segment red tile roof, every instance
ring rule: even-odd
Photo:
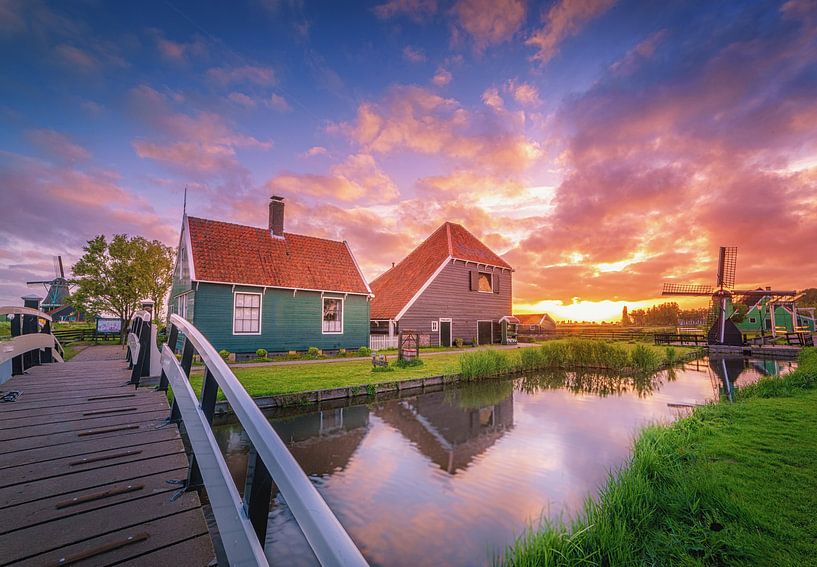
[[[284,238],[272,237],[270,230],[199,218],[187,217],[196,280],[277,287],[368,294],[366,283],[359,271],[349,248],[342,242],[289,233],[284,233]]]
[[[442,225],[398,264],[381,275],[370,284],[375,297],[372,301],[370,314],[371,318],[381,320],[394,319],[448,257],[511,269],[510,265],[492,251],[461,225],[447,222]]]

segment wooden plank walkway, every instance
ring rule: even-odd
[[[178,487],[165,481],[186,478],[188,460],[176,425],[162,427],[169,411],[165,395],[148,387],[137,390],[126,384],[130,374],[123,360],[91,360],[38,366],[0,386],[3,391],[17,390],[23,393],[15,402],[0,404],[0,565],[208,565],[215,556],[198,495],[189,491],[170,501]]]

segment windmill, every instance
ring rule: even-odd
[[[790,290],[777,291],[769,289],[743,290],[734,290],[737,254],[737,247],[720,247],[719,252],[718,268],[715,286],[673,283],[665,283],[662,292],[662,296],[688,296],[711,297],[710,314],[706,324],[711,326],[708,333],[708,343],[713,344],[741,346],[742,341],[741,333],[727,315],[727,304],[737,297],[754,299],[756,301],[763,297],[796,295],[796,291]]]
[[[54,267],[55,277],[50,280],[35,281],[25,282],[29,285],[42,284],[46,290],[46,296],[41,304],[41,308],[45,311],[51,311],[65,305],[67,296],[69,295],[70,289],[69,283],[65,276],[62,260],[61,256],[54,256]]]

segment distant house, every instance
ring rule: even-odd
[[[170,301],[170,311],[190,320],[216,348],[239,354],[253,353],[260,347],[270,352],[302,351],[312,346],[330,350],[357,348],[368,344],[370,290],[347,243],[284,232],[284,203],[281,197],[273,197],[269,204],[269,228],[260,228],[185,216],[183,220]]]
[[[519,321],[519,326],[518,330],[520,333],[527,332],[538,332],[548,330],[554,330],[556,327],[556,322],[550,315],[545,313],[546,314],[519,314],[515,315]]]
[[[807,307],[797,307],[797,297],[771,297],[765,296],[760,298],[754,303],[748,306],[748,311],[741,322],[736,325],[742,333],[753,332],[769,332],[773,329],[785,332],[803,331],[813,333],[817,330],[817,326],[815,322],[815,309]]]
[[[412,330],[429,337],[429,344],[449,346],[459,337],[466,343],[488,344],[500,341],[500,318],[511,315],[512,307],[512,267],[459,224],[446,222],[406,257],[371,283],[374,298],[371,305],[371,333],[395,335],[402,330]]]

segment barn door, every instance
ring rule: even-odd
[[[443,321],[441,320],[439,324],[440,345],[448,347],[452,346],[451,333],[451,321]]]
[[[478,321],[478,344],[481,345],[492,344],[493,340],[492,341],[493,321]]]

